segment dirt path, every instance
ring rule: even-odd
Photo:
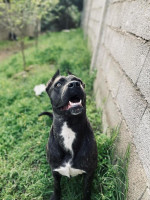
[[[20,49],[18,44],[16,44],[12,46],[4,49],[2,50],[0,50],[0,63],[1,63],[6,59],[12,55],[17,53],[21,50]],[[32,43],[28,44],[26,44],[25,47],[25,49],[31,46],[32,45],[34,44]]]
[[[6,50],[8,49],[6,49],[2,51],[0,51],[0,62],[4,61],[6,59],[10,56],[18,52],[20,50],[14,50],[13,48],[11,49]]]

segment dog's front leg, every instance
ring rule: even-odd
[[[57,172],[53,172],[54,182],[54,192],[50,199],[51,200],[60,200],[61,194],[61,186],[60,188],[61,175]]]
[[[86,174],[84,178],[84,187],[83,196],[83,200],[91,200],[91,187],[93,179],[93,175],[95,174],[91,173],[93,174]]]

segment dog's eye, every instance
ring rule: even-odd
[[[60,87],[61,85],[61,83],[59,82],[57,83],[56,83],[55,87]]]

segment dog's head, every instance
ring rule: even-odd
[[[84,83],[78,78],[74,75],[70,73],[69,72],[68,76],[60,76],[59,69],[48,83],[46,88],[46,92],[47,92],[50,98],[54,113],[56,113],[60,115],[78,115],[84,112],[86,108],[86,97],[84,89],[85,87]]]

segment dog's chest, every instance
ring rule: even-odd
[[[73,150],[72,146],[74,141],[76,137],[76,134],[73,130],[68,127],[66,122],[65,122],[62,127],[62,129],[61,134],[60,134],[63,140],[63,144],[66,150],[69,150],[73,156]]]
[[[73,168],[70,163],[70,161],[67,163],[65,163],[61,166],[58,168],[53,170],[64,176],[66,176],[70,178],[71,177],[73,177],[81,174],[86,173],[84,170]]]
[[[85,171],[80,169],[73,168],[72,165],[72,159],[74,155],[73,149],[72,146],[74,141],[76,137],[76,133],[71,129],[68,127],[66,121],[63,125],[62,129],[61,134],[60,134],[63,140],[63,145],[65,149],[70,151],[71,152],[71,156],[70,160],[66,162],[65,159],[62,163],[62,165],[58,168],[53,170],[56,171],[62,175],[65,176],[69,177],[71,176],[73,177],[78,175],[81,174],[85,173]]]

